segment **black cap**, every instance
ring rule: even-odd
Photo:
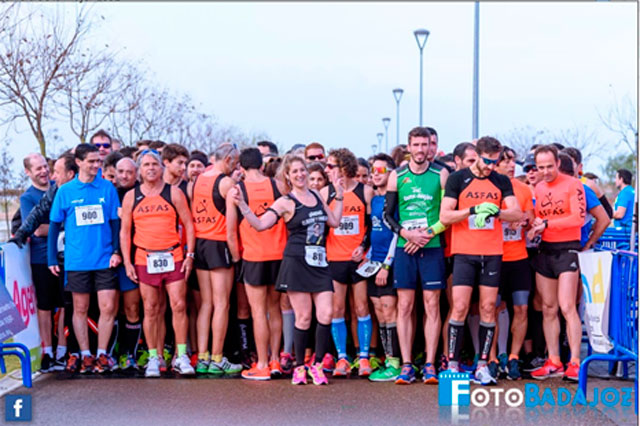
[[[536,166],[534,154],[528,154],[525,158],[525,160],[522,167],[523,167],[523,171],[526,173],[531,168]]]

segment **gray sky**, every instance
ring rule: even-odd
[[[107,18],[93,36],[125,48],[125,56],[142,61],[156,74],[152,78],[171,89],[189,94],[206,112],[215,114],[222,123],[234,125],[247,132],[264,131],[283,147],[316,140],[328,147],[348,146],[359,156],[369,156],[377,133],[383,131],[381,117],[390,116],[389,145],[396,145],[396,109],[391,90],[397,86],[406,90],[400,105],[400,141],[405,144],[407,131],[418,123],[419,52],[412,31],[421,27],[431,31],[425,50],[424,124],[438,129],[442,149],[448,152],[459,142],[471,139],[473,35],[473,3],[206,3],[98,4],[93,9]],[[637,89],[637,7],[635,3],[498,3],[480,4],[480,134],[498,134],[523,125],[554,130],[584,126],[597,131],[609,154],[615,150],[616,137],[601,126],[597,111],[607,112],[616,97],[630,96],[635,105]],[[16,157],[36,148],[36,143],[26,142],[16,149]],[[598,173],[602,162],[597,159],[586,165]],[[69,140],[65,122],[59,122],[60,135]],[[32,139],[27,132],[14,137],[15,141]]]

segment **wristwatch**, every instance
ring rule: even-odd
[[[186,252],[186,257],[189,258],[195,259],[193,258],[195,258],[195,254],[192,252],[188,252],[187,254]]]
[[[548,220],[546,219],[544,219],[543,222],[545,226],[545,229],[548,228]]]
[[[391,269],[391,266],[387,264],[382,264],[381,268],[387,270],[387,271]]]

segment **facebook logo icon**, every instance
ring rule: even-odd
[[[5,400],[5,421],[32,421],[32,402],[31,395],[6,395]]]
[[[470,378],[468,373],[461,373],[444,371],[438,374],[439,386],[438,390],[439,404],[441,406],[470,406]]]

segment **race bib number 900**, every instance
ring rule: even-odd
[[[175,267],[173,255],[171,252],[159,252],[155,253],[147,253],[147,272],[150,274],[156,274],[175,271]]]
[[[334,235],[357,235],[359,232],[359,216],[354,215],[350,216],[342,216],[339,226],[334,230]]]
[[[308,265],[315,267],[324,267],[328,266],[326,259],[326,252],[325,247],[319,246],[305,246],[305,260]]]
[[[104,224],[104,218],[102,206],[103,205],[97,204],[91,205],[79,206],[75,207],[76,225],[79,226],[84,226],[100,224]]]

